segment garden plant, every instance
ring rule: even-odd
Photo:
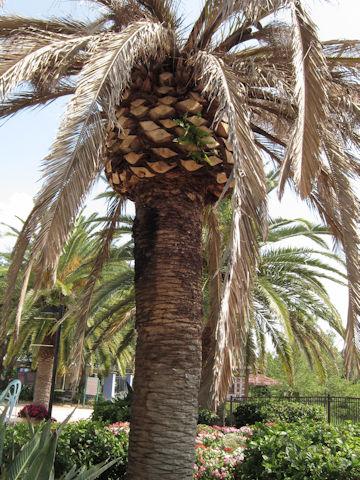
[[[224,427],[199,424],[194,444],[195,456],[192,475],[193,480],[212,480],[217,479],[240,480],[304,480],[358,480],[360,475],[360,425],[349,423],[340,427],[298,417],[299,422],[257,422],[253,426],[231,427]],[[98,477],[85,476],[80,478],[99,478],[103,480],[125,480],[125,475],[130,427],[129,422],[123,421],[112,423],[88,420],[83,420],[65,426],[59,437],[54,462],[55,478],[60,478],[65,471],[75,471],[81,467],[91,469],[93,465],[100,464],[109,458],[115,459],[105,472],[98,472]],[[26,424],[19,424],[8,428],[4,443],[3,456],[3,468],[10,470],[13,456],[19,453],[21,448],[25,452],[34,435]],[[42,431],[42,426],[35,426],[35,435]]]
[[[84,199],[103,170],[111,187],[119,194],[104,236],[109,243],[125,199],[135,201],[134,244],[137,341],[127,480],[191,480],[193,472],[201,365],[202,303],[202,229],[205,207],[212,207],[225,195],[233,195],[233,218],[222,297],[215,328],[218,341],[214,350],[209,393],[215,405],[227,395],[234,361],[243,355],[252,288],[258,260],[258,236],[265,236],[267,228],[265,162],[270,158],[281,170],[279,191],[288,183],[317,210],[343,248],[349,283],[349,310],[345,354],[347,373],[360,370],[355,340],[359,335],[360,291],[360,265],[357,210],[358,204],[350,183],[360,174],[351,147],[358,144],[358,113],[359,43],[342,40],[319,42],[316,29],[300,0],[206,0],[198,18],[186,33],[172,0],[91,0],[94,7],[90,21],[68,19],[35,19],[3,14],[0,18],[1,57],[0,62],[0,117],[8,117],[28,107],[42,105],[64,96],[70,98],[56,138],[43,167],[43,186],[17,240],[8,277],[8,287],[2,309],[1,339],[12,326],[8,314],[18,275],[24,279],[16,317],[19,321],[28,281],[32,277],[35,290],[54,286],[59,259]],[[106,241],[84,286],[86,294],[79,306],[81,313],[77,330],[75,364],[81,371],[89,308],[109,245]],[[187,142],[185,119],[204,132],[198,145]],[[276,12],[289,11],[288,21],[280,22]]]

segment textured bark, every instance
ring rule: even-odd
[[[135,277],[137,316],[136,326],[138,335],[135,360],[134,401],[132,408],[131,427],[127,479],[132,480],[188,480],[192,479],[195,453],[194,444],[198,411],[197,399],[201,368],[201,341],[202,307],[201,276],[202,263],[201,252],[201,237],[203,202],[204,197],[200,188],[189,181],[175,195],[173,185],[149,183],[149,189],[143,188],[136,201],[136,218],[134,226],[135,252]]]
[[[54,347],[49,347],[43,346],[39,348],[38,359],[35,388],[33,400],[33,404],[38,405],[43,405],[48,408],[50,396],[51,387],[52,371],[54,359],[54,355],[55,351]],[[42,343],[45,345],[55,345],[55,336],[46,336]]]

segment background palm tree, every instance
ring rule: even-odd
[[[324,379],[325,371],[325,356],[332,358],[332,350],[318,322],[324,321],[343,338],[344,332],[340,317],[330,300],[322,281],[329,280],[342,284],[346,277],[335,264],[344,265],[338,256],[330,252],[325,238],[330,233],[323,225],[315,225],[303,219],[290,220],[276,219],[269,221],[269,234],[266,242],[260,242],[260,255],[252,293],[252,304],[244,352],[243,370],[248,374],[253,370],[265,371],[266,347],[269,341],[275,350],[291,383],[294,371],[293,356],[300,349],[305,353],[311,366],[315,365],[320,378]],[[199,400],[204,409],[210,407],[209,389],[212,382],[213,367],[216,342],[214,325],[218,316],[215,310],[219,308],[218,297],[222,282],[218,275],[214,275],[219,263],[218,257],[224,247],[230,231],[231,207],[229,203],[224,201],[219,212],[218,225],[209,231],[211,245],[207,244],[209,255],[205,269],[209,285],[208,304],[204,307],[208,313],[207,322],[203,331],[203,369]],[[320,246],[320,251],[307,247],[290,247],[285,245],[297,238],[301,238],[303,243],[307,240]],[[215,240],[212,235],[216,229],[218,233]],[[214,243],[218,245],[218,249],[211,247]]]
[[[224,289],[217,328],[216,371],[213,395],[215,404],[227,393],[234,358],[241,356],[246,336],[253,276],[257,265],[257,234],[266,233],[265,188],[261,151],[282,166],[280,190],[289,179],[303,198],[309,198],[345,248],[350,294],[346,357],[348,371],[357,369],[356,343],[360,305],[357,225],[353,215],[358,204],[350,189],[350,177],[357,175],[357,165],[348,147],[359,142],[354,125],[358,124],[357,102],[359,57],[357,42],[336,41],[320,44],[314,26],[298,0],[224,1],[208,0],[186,39],[171,0],[92,0],[99,8],[99,16],[89,24],[70,20],[39,20],[5,16],[0,19],[2,43],[0,74],[1,115],[5,116],[64,95],[71,95],[65,117],[45,166],[44,186],[17,242],[9,275],[9,288],[3,310],[6,318],[13,286],[29,241],[35,235],[25,272],[23,293],[31,270],[37,271],[35,290],[39,289],[45,274],[54,283],[58,261],[72,224],[87,193],[102,168],[114,189],[137,204],[134,228],[137,334],[135,388],[129,455],[128,478],[192,478],[197,412],[197,394],[201,370],[200,353],[202,323],[201,272],[201,231],[204,205],[215,203],[219,197],[232,192],[234,212]],[[272,15],[284,7],[291,11],[291,21],[283,25]],[[85,328],[81,328],[79,340],[85,340]],[[114,223],[120,211],[113,209]],[[89,283],[89,302],[93,290]]]
[[[50,306],[57,306],[61,303],[66,304],[68,312],[61,322],[62,332],[59,353],[58,375],[72,373],[74,358],[74,341],[77,337],[78,313],[77,303],[87,282],[97,245],[97,229],[102,220],[94,214],[88,218],[81,216],[74,226],[59,261],[57,280],[54,289],[39,291],[39,298],[35,298],[33,289],[29,289],[25,302],[21,329],[7,350],[6,366],[10,367],[19,356],[27,356],[32,358],[32,367],[37,370],[36,382],[33,403],[48,405],[50,392],[56,333],[59,323],[55,312],[44,322],[44,311]],[[111,252],[109,261],[102,271],[101,286],[97,286],[87,321],[86,340],[83,347],[85,363],[81,367],[82,377],[86,376],[86,365],[96,366],[101,375],[108,375],[112,367],[118,366],[121,373],[125,374],[126,364],[130,362],[133,350],[132,346],[134,335],[122,329],[131,321],[130,313],[134,305],[133,282],[133,268],[128,264],[129,256],[127,243],[120,247],[114,247]],[[7,337],[14,336],[14,329],[10,328]],[[117,232],[116,239],[123,233],[124,229]],[[33,344],[42,346],[35,348]],[[15,308],[12,315],[16,314]]]

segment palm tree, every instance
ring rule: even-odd
[[[326,259],[338,260],[336,256],[327,252],[319,252],[309,248],[297,247],[273,247],[262,253],[258,274],[255,280],[253,299],[253,313],[250,323],[249,332],[253,337],[249,344],[250,360],[254,355],[255,347],[258,352],[256,359],[257,366],[264,372],[266,366],[265,362],[266,358],[265,337],[270,339],[291,382],[294,370],[293,361],[293,354],[303,351],[311,367],[315,367],[322,382],[326,377],[326,358],[334,359],[334,353],[326,335],[319,324],[319,321],[325,322],[343,338],[344,332],[340,316],[332,304],[322,283],[323,279],[330,279],[338,283],[343,283],[341,271],[318,259],[322,253]]]
[[[12,340],[7,350],[6,365],[12,365],[21,352],[28,351],[33,361],[33,367],[37,369],[36,383],[34,393],[33,403],[47,405],[49,402],[52,376],[52,369],[54,361],[56,336],[56,326],[58,318],[58,303],[69,303],[76,292],[84,283],[85,274],[78,268],[83,264],[89,262],[94,249],[91,234],[95,227],[90,222],[95,219],[94,215],[89,220],[81,216],[77,221],[72,230],[69,240],[65,246],[61,258],[60,256],[56,285],[50,290],[41,290],[36,297],[32,288],[28,292],[25,299],[24,316],[20,333],[18,321],[15,319],[14,323],[9,325],[8,335]],[[12,316],[14,317],[17,309],[13,309]],[[13,229],[14,234],[18,236],[19,232]],[[32,344],[40,347],[33,349]]]
[[[260,242],[260,257],[253,287],[251,312],[244,351],[243,371],[245,371],[245,384],[251,369],[265,371],[266,347],[266,338],[270,341],[278,356],[286,374],[291,382],[294,374],[293,354],[300,350],[304,352],[311,366],[315,366],[321,379],[326,375],[325,364],[325,356],[332,358],[332,351],[318,322],[322,320],[344,338],[344,333],[340,316],[332,304],[322,283],[323,279],[343,283],[345,276],[333,263],[343,265],[338,256],[330,252],[324,236],[329,236],[329,231],[323,225],[315,225],[303,219],[290,220],[280,219],[270,219],[267,242]],[[209,388],[211,384],[216,341],[213,320],[217,318],[216,309],[212,304],[206,325],[203,331],[203,367],[199,401],[203,408],[210,408]],[[229,202],[224,202],[219,213],[219,225],[208,232],[211,236],[216,229],[222,232],[215,241],[220,244],[220,236],[224,237],[225,243],[230,231],[229,214],[231,207]],[[212,237],[206,246],[210,249],[207,267],[208,283],[221,282],[214,273],[213,263],[220,253],[214,253],[210,244],[215,243]],[[309,247],[291,247],[287,245],[297,238],[317,244],[322,249],[316,250]],[[216,294],[212,291],[208,298],[216,304]]]
[[[70,373],[73,360],[74,339],[77,335],[77,303],[90,273],[98,236],[97,228],[103,220],[94,214],[87,218],[82,215],[76,222],[59,260],[58,273],[55,287],[49,290],[42,290],[38,298],[34,298],[34,290],[30,289],[25,300],[22,325],[19,333],[9,330],[7,337],[15,336],[16,340],[11,342],[7,351],[6,365],[12,365],[19,355],[25,353],[32,358],[33,366],[37,372],[33,403],[48,405],[49,402],[54,358],[54,347],[56,339],[57,319],[57,304],[64,303],[69,311],[62,323],[62,331],[59,355],[58,374]],[[132,317],[128,313],[134,307],[133,282],[133,269],[127,262],[129,257],[127,245],[111,249],[110,259],[101,276],[101,286],[97,286],[89,315],[84,349],[85,362],[81,371],[86,372],[86,363],[101,364],[99,371],[104,375],[108,374],[111,367],[116,364],[120,367],[120,371],[125,372],[125,364],[130,361],[131,351],[131,339],[135,336],[122,331],[126,321]],[[11,313],[15,317],[16,309]],[[118,306],[121,301],[122,311]],[[13,230],[16,236],[20,233]],[[45,317],[47,309],[49,317]],[[40,348],[32,348],[36,344]]]
[[[9,116],[26,107],[47,103],[63,95],[71,96],[54,145],[44,164],[44,186],[16,244],[9,276],[9,288],[3,310],[6,318],[9,299],[28,243],[35,236],[24,277],[24,289],[31,270],[37,272],[35,287],[39,289],[45,270],[47,279],[55,281],[57,263],[72,223],[89,190],[103,167],[110,185],[124,197],[135,201],[136,217],[134,225],[136,321],[137,335],[135,385],[127,478],[192,478],[197,414],[197,397],[201,368],[202,297],[201,292],[201,236],[204,206],[214,204],[220,197],[232,193],[234,211],[224,291],[217,328],[216,377],[213,393],[215,404],[227,393],[235,352],[241,353],[245,338],[253,274],[257,263],[257,233],[266,233],[266,189],[261,153],[267,154],[282,167],[281,192],[287,179],[317,208],[345,249],[350,293],[346,359],[348,370],[357,368],[355,351],[360,301],[358,243],[355,215],[357,204],[350,187],[350,176],[357,176],[357,163],[348,149],[351,142],[357,144],[358,111],[356,107],[359,65],[358,42],[337,41],[320,43],[314,26],[298,0],[208,0],[189,34],[185,36],[171,0],[91,0],[100,13],[88,23],[71,20],[41,20],[2,16],[0,23],[2,43],[0,74],[1,116]],[[280,23],[273,14],[284,8],[292,11],[289,24]]]

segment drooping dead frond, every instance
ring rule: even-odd
[[[48,158],[43,162],[46,173],[44,185],[42,190],[36,199],[36,203],[39,207],[41,214],[41,222],[40,229],[32,246],[30,258],[36,262],[34,266],[36,270],[36,289],[40,287],[45,271],[49,272],[48,286],[54,285],[56,269],[60,254],[70,232],[74,220],[83,203],[86,196],[102,168],[101,157],[105,128],[99,113],[97,111],[88,121],[86,132],[79,138],[76,131],[67,137],[68,143],[64,138],[61,131],[57,138],[57,142]],[[73,147],[73,151],[69,152],[69,148]]]
[[[349,89],[353,86],[359,85],[360,79],[360,68],[359,64],[360,50],[360,40],[333,40],[323,43],[324,52],[330,73],[331,73],[333,80],[337,83],[346,83]]]
[[[218,51],[227,51],[234,46],[241,42],[246,40],[250,34],[250,30],[248,30],[251,25],[257,25],[260,20],[285,5],[289,5],[289,0],[257,0],[253,1],[245,0],[229,0],[225,1],[213,0],[207,0],[202,11],[191,32],[184,48],[187,51],[204,49],[207,48],[220,26],[232,18],[236,18],[236,25],[238,25],[235,31],[231,31],[228,37],[221,42],[222,47],[218,46]]]
[[[346,260],[346,265],[348,280],[349,297],[348,314],[345,343],[344,359],[347,374],[357,376],[360,372],[360,299],[360,254],[359,250],[360,240],[358,232],[359,228],[358,216],[353,213],[359,211],[359,203],[353,193],[349,179],[347,176],[348,168],[348,163],[346,157],[341,149],[339,139],[332,131],[325,146],[333,179],[335,183],[335,189],[337,197],[339,214],[342,227],[342,242]]]
[[[24,260],[25,253],[36,230],[39,220],[39,210],[36,204],[24,224],[22,230],[18,236],[16,243],[11,255],[12,262],[9,268],[7,278],[7,287],[4,296],[2,311],[2,319],[0,329],[0,338],[4,335],[6,328],[11,302],[15,288],[17,279]]]
[[[326,107],[327,97],[326,87],[328,79],[326,64],[320,43],[317,38],[314,25],[308,16],[303,10],[298,2],[294,2],[292,6],[293,26],[293,63],[295,75],[295,89],[294,94],[298,111],[295,126],[284,163],[279,184],[279,192],[282,194],[286,180],[289,176],[289,169],[293,167],[295,183],[302,198],[306,198],[310,194],[312,187],[321,169],[321,129],[327,113]]]
[[[277,11],[283,7],[288,6],[291,2],[291,0],[237,0],[234,4],[234,9],[237,13],[241,13],[244,17],[246,19],[246,23],[255,25],[263,18]]]
[[[16,49],[13,42],[5,48],[1,48],[0,79],[0,96],[4,101],[14,91],[21,82],[34,82],[35,85],[40,84],[45,84],[55,85],[59,81],[68,65],[69,58],[74,57],[79,51],[84,49],[88,43],[92,40],[92,36],[78,37],[72,37],[60,35],[39,35],[39,42],[34,42],[35,33],[30,41]]]
[[[217,344],[215,356],[215,382],[213,386],[213,398],[216,405],[226,394],[231,380],[233,357],[236,351],[240,356],[246,337],[246,323],[250,306],[250,293],[257,254],[257,244],[256,231],[264,233],[266,184],[261,161],[250,126],[249,118],[245,108],[245,93],[231,72],[218,57],[200,51],[193,60],[198,80],[204,85],[203,92],[212,101],[216,100],[219,104],[213,123],[219,122],[225,114],[229,122],[229,141],[233,144],[234,154],[233,218],[227,272],[225,280],[220,317],[217,328]]]
[[[94,262],[86,284],[84,288],[84,292],[80,302],[80,309],[77,305],[76,311],[80,312],[77,325],[76,337],[74,342],[75,346],[73,352],[75,367],[73,371],[73,381],[77,382],[83,360],[83,349],[87,328],[87,324],[90,312],[91,304],[95,288],[104,265],[109,257],[110,245],[120,218],[120,216],[123,206],[123,201],[120,197],[116,196],[109,206],[108,213],[108,221],[103,229],[97,249],[98,254],[94,258]]]
[[[0,118],[11,116],[24,109],[48,104],[62,96],[70,95],[74,93],[74,86],[69,84],[62,83],[61,85],[58,85],[55,91],[53,90],[46,93],[44,91],[38,92],[40,91],[23,92],[15,95],[9,98],[4,102],[0,103]]]
[[[142,5],[160,22],[175,28],[179,26],[179,22],[176,18],[175,11],[175,0],[139,0],[139,3]]]
[[[84,34],[84,32],[88,31],[88,25],[85,23],[78,20],[74,20],[66,18],[60,19],[39,19],[26,17],[15,15],[7,16],[5,15],[0,17],[0,38],[7,38],[16,37],[21,30],[24,34],[27,29],[30,35],[37,30],[41,30],[44,32],[59,34],[71,35]]]
[[[33,214],[19,238],[27,240],[15,247],[15,263],[11,270],[15,279],[18,274],[24,252],[30,238],[40,225],[40,229],[32,246],[29,264],[34,263],[36,274],[36,288],[40,287],[45,271],[50,284],[55,281],[57,262],[67,238],[72,224],[86,195],[102,167],[101,161],[105,136],[105,126],[98,106],[108,111],[109,118],[114,117],[115,106],[120,102],[121,95],[129,80],[132,67],[135,61],[145,62],[152,56],[158,54],[159,45],[166,49],[169,32],[160,25],[146,22],[132,26],[114,38],[102,37],[94,42],[92,62],[82,73],[73,97],[68,106],[65,118],[60,126],[57,138],[50,154],[44,163],[44,186],[37,198]],[[11,77],[8,71],[5,75],[15,87],[17,81],[30,78],[30,59],[24,59]],[[11,90],[9,84],[2,84],[6,93]],[[52,55],[51,49],[45,48],[44,56]],[[37,50],[34,55],[41,63],[41,54]],[[59,51],[58,43],[54,49]],[[78,39],[70,39],[76,43]]]
[[[199,403],[202,408],[210,408],[209,400],[209,393],[213,382],[215,350],[216,346],[215,334],[220,311],[222,290],[221,253],[221,235],[216,214],[214,209],[208,209],[204,221],[207,233],[205,243],[205,251],[207,252],[209,285],[210,312],[202,333],[202,363],[201,386],[199,394]]]
[[[44,217],[41,229],[34,244],[32,255],[37,256],[36,267],[40,278],[42,273],[48,268],[55,272],[57,261],[68,235],[71,224],[80,206],[81,202],[100,169],[105,136],[105,126],[101,117],[100,106],[114,122],[115,106],[120,103],[122,93],[129,82],[133,63],[140,58],[144,61],[151,55],[157,53],[158,45],[165,45],[169,32],[160,25],[144,22],[133,25],[114,38],[110,36],[99,38],[95,44],[91,63],[84,68],[73,97],[70,100],[64,120],[60,126],[57,137],[50,153],[44,164],[45,177],[45,186],[37,201],[42,205]]]
[[[279,36],[283,40],[288,25],[280,22],[272,22],[267,25],[263,26],[257,30],[256,30],[242,26],[234,31],[231,30],[227,37],[223,39],[215,49],[215,52],[229,52],[234,47],[236,47],[248,41],[257,42],[263,44],[273,43]],[[235,49],[240,54],[243,50],[241,49]],[[275,51],[274,53],[280,53]]]

